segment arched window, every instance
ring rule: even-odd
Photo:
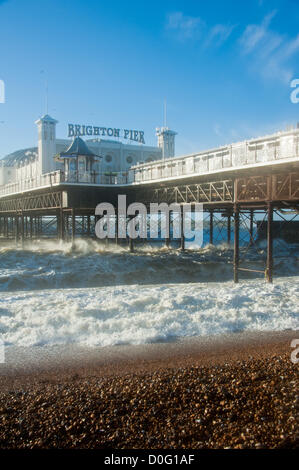
[[[108,164],[109,163],[112,161],[112,156],[108,154],[108,155],[105,156],[105,160]]]

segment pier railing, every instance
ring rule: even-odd
[[[93,171],[89,172],[82,172],[74,171],[66,173],[62,171],[60,173],[61,182],[67,183],[94,184],[112,185],[121,184],[129,184],[129,172],[97,172]]]
[[[85,184],[108,185],[127,184],[132,181],[133,176],[133,172],[106,173],[90,172],[81,173],[76,171],[66,173],[61,170],[51,172],[29,178],[5,185],[0,186],[0,196],[3,196],[17,193],[21,193],[28,190],[54,186],[65,183],[70,184]]]
[[[20,180],[16,182],[4,185],[0,189],[0,196],[3,196],[11,194],[23,192],[32,189],[41,187],[45,187],[60,183],[61,179],[60,171],[55,171],[53,172],[44,174],[33,177],[27,178],[23,180]]]
[[[270,164],[279,161],[290,160],[299,158],[299,128],[286,132],[282,132],[262,138],[238,143],[207,151],[181,157],[170,158],[153,162],[136,165],[128,171],[122,172],[79,172],[75,171],[66,173],[59,170],[0,186],[0,197],[30,190],[62,184],[123,185],[175,178],[184,176],[203,175],[219,171],[224,171],[228,169],[241,168],[248,166],[258,166],[262,164]]]
[[[276,134],[259,139],[242,142],[211,150],[181,157],[177,157],[143,164],[132,167],[134,174],[134,182],[143,182],[161,179],[180,177],[180,176],[196,174],[207,174],[212,172],[249,166],[258,166],[261,164],[299,157],[299,128],[286,132]]]

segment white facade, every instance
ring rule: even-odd
[[[174,157],[175,153],[175,138],[176,132],[172,131],[167,127],[163,127],[161,128],[157,128],[156,130],[156,134],[158,137],[158,145],[162,150],[162,157],[165,158],[169,158]]]
[[[16,169],[12,166],[5,166],[1,164],[0,167],[0,186],[14,182],[16,179]]]
[[[38,152],[39,170],[39,174],[47,173],[56,170],[56,165],[54,159],[56,152],[56,125],[58,121],[52,118],[48,115],[46,115],[39,119],[35,123],[38,127]]]
[[[118,141],[101,139],[92,139],[85,141],[94,158],[92,165],[86,164],[80,152],[75,166],[71,160],[69,166],[65,166],[64,162],[54,157],[65,152],[70,147],[71,141],[67,139],[55,139],[55,132],[56,121],[46,115],[36,122],[39,129],[39,140],[38,147],[17,151],[0,161],[0,196],[63,183],[70,183],[104,185],[140,184],[161,180],[176,180],[181,178],[192,177],[231,171],[237,172],[246,168],[254,168],[292,163],[298,164],[299,158],[299,126],[270,135],[179,157],[171,156],[174,146],[174,139],[175,133],[167,128],[158,129],[159,147],[150,147],[140,144],[136,145],[124,144]]]
[[[41,175],[58,170],[63,170],[63,164],[53,159],[57,154],[65,150],[71,143],[71,139],[56,139],[56,127],[57,121],[46,114],[35,122],[38,129],[38,142],[37,147],[16,152],[12,154],[0,161],[0,186],[33,178],[37,178]],[[90,139],[85,141],[92,152],[101,157],[100,162],[95,164],[95,171],[102,174],[126,172],[132,167],[140,163],[148,163],[162,159],[166,152],[167,156],[174,156],[174,137],[175,133],[173,133],[173,140],[170,145],[171,136],[170,138],[169,131],[158,137],[158,146],[156,147],[139,144],[125,144],[117,140],[101,139]]]

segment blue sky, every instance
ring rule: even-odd
[[[58,120],[57,137],[67,137],[67,122],[144,130],[146,143],[155,146],[155,127],[163,125],[163,100],[167,99],[167,125],[178,132],[176,143],[176,155],[191,152],[269,133],[299,121],[299,105],[290,102],[290,81],[299,77],[299,0],[252,0],[245,2],[239,0],[189,1],[139,1],[43,0],[0,0],[0,79],[4,80],[6,89],[6,102],[0,105],[0,156],[21,148],[37,144],[37,134],[34,122],[45,110],[45,81],[48,80],[49,114]]]

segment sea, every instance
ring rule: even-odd
[[[135,345],[174,341],[180,338],[203,337],[257,331],[261,332],[299,329],[299,244],[288,244],[281,239],[274,239],[275,275],[273,284],[267,284],[262,273],[240,273],[240,284],[233,284],[232,246],[222,241],[212,246],[206,241],[203,247],[189,246],[186,251],[181,251],[175,242],[168,248],[161,242],[136,243],[134,253],[130,253],[127,245],[116,246],[113,241],[108,244],[94,239],[77,238],[74,243],[47,239],[34,240],[16,248],[15,242],[0,240],[0,340],[7,347],[43,348],[72,345],[90,348],[123,345]],[[266,241],[262,240],[250,248],[245,243],[241,250],[241,260],[244,266],[264,270],[266,251]]]

